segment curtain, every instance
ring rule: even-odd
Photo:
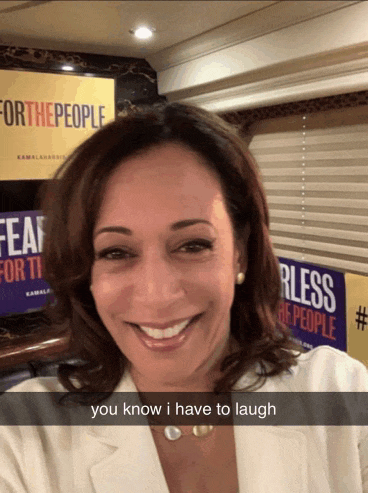
[[[258,163],[267,195],[271,221],[270,229],[272,241],[277,255],[345,271],[368,275],[368,106],[363,106],[281,118],[258,122],[252,125],[246,138],[251,141],[249,147]]]

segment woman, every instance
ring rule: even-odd
[[[53,289],[57,302],[49,314],[72,331],[72,346],[85,363],[78,366],[66,365],[60,369],[59,379],[36,379],[15,387],[19,391],[54,391],[64,388],[88,397],[87,392],[228,392],[232,390],[294,391],[368,391],[367,375],[364,366],[332,348],[319,348],[305,355],[295,350],[287,331],[277,320],[280,286],[277,261],[272,252],[268,231],[268,210],[256,166],[236,131],[216,116],[194,107],[173,103],[137,111],[102,128],[78,148],[58,171],[45,197],[43,209],[48,218],[44,248],[44,276]],[[0,474],[1,492],[126,492],[177,493],[296,492],[331,493],[368,491],[368,437],[367,428],[329,427],[207,427],[185,426],[174,428],[147,426],[11,428],[2,430],[0,451],[5,468]]]

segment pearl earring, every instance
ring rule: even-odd
[[[237,275],[236,280],[236,284],[240,285],[241,284],[244,282],[245,278],[245,274],[243,272],[239,272]]]

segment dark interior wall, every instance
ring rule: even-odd
[[[37,206],[35,203],[39,188],[45,180],[8,180],[6,181],[0,181],[0,213],[6,212],[34,210]]]
[[[36,71],[50,73],[83,75],[84,74],[112,78],[116,80],[115,91],[116,108],[117,112],[129,105],[155,102],[166,98],[158,95],[157,86],[157,75],[145,59],[80,53],[76,52],[67,52],[9,46],[0,46],[0,69]],[[67,64],[74,67],[74,71],[68,72],[62,71],[62,66]]]
[[[221,116],[228,122],[238,126],[245,138],[251,137],[252,129],[259,121],[296,115],[313,114],[332,110],[336,110],[368,106],[368,90],[329,96],[263,107],[245,110],[233,111],[222,113]]]

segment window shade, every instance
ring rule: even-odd
[[[357,118],[364,123],[352,123],[352,114],[347,118],[340,114],[308,115],[262,122],[253,129],[253,137],[249,147],[259,165],[267,195],[270,212],[270,230],[276,255],[338,269],[368,275],[368,132],[367,111],[360,110]]]

